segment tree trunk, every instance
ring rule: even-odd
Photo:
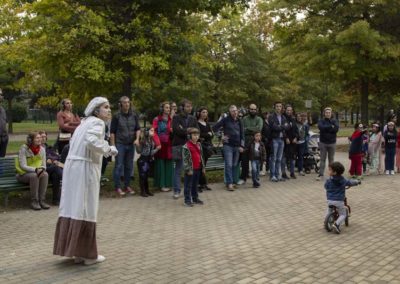
[[[125,62],[123,68],[123,69],[125,76],[122,87],[122,96],[126,96],[132,100],[132,66],[130,62]]]
[[[385,108],[383,104],[380,108],[379,113],[379,120],[381,127],[382,127],[385,121],[384,122],[385,118]]]
[[[360,109],[358,106],[356,114],[356,124],[360,123],[359,119],[360,115]]]
[[[361,122],[366,125],[368,125],[369,116],[368,115],[368,100],[369,92],[368,83],[368,79],[366,78],[362,78],[361,81]]]
[[[345,120],[344,118],[345,127],[347,127],[348,123],[348,116],[347,109],[345,109]]]
[[[351,125],[354,125],[354,113],[352,108],[350,113],[351,113],[350,121]]]
[[[7,102],[8,100],[8,132],[9,134],[13,134],[13,126],[12,109],[12,99],[8,99]]]

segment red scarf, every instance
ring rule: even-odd
[[[33,153],[35,155],[39,154],[41,146],[39,146],[41,145],[37,146],[32,145],[30,146],[29,147]]]

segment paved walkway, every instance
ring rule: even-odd
[[[154,197],[145,199],[137,196],[118,199],[101,199],[98,224],[98,250],[108,258],[105,263],[89,267],[74,264],[69,260],[52,255],[53,237],[58,210],[54,207],[47,211],[17,210],[0,214],[0,283],[235,283],[400,283],[400,264],[399,189],[400,175],[392,176],[367,177],[361,186],[348,191],[348,195],[353,211],[348,228],[344,228],[341,235],[326,232],[323,228],[323,218],[325,210],[325,195],[322,182],[315,181],[315,174],[282,183],[273,184],[264,180],[261,188],[255,189],[245,186],[232,193],[224,190],[222,184],[213,184],[213,191],[200,194],[206,205],[187,208],[182,205],[182,200],[173,200],[170,193],[159,193]],[[345,159],[347,154],[342,153],[340,158]]]

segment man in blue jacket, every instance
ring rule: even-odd
[[[213,126],[213,131],[216,132],[222,128],[223,130],[223,143],[224,167],[224,171],[226,182],[227,189],[230,191],[234,191],[233,184],[233,169],[238,165],[239,157],[239,153],[242,153],[245,145],[244,140],[244,133],[243,126],[238,116],[238,108],[234,105],[229,106],[229,115],[223,118],[219,121]]]
[[[336,146],[337,133],[339,129],[339,124],[337,120],[332,117],[332,108],[328,107],[324,109],[324,118],[320,119],[318,123],[318,127],[320,131],[320,140],[319,144],[320,152],[320,169],[319,174],[316,179],[319,180],[323,179],[325,168],[326,161],[327,155],[329,164],[333,163],[335,154]]]

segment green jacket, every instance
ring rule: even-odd
[[[242,119],[243,127],[244,127],[245,141],[246,146],[251,142],[255,132],[261,132],[263,127],[263,121],[261,117],[260,117],[256,115],[253,119],[249,114]]]
[[[189,173],[187,172],[192,172],[193,174],[193,164],[191,154],[189,149],[187,146],[187,144],[185,144],[184,146],[183,144],[182,150],[183,166],[185,174]],[[200,150],[201,164],[203,168],[205,164],[203,158],[203,150],[200,142],[196,143],[200,146]]]

